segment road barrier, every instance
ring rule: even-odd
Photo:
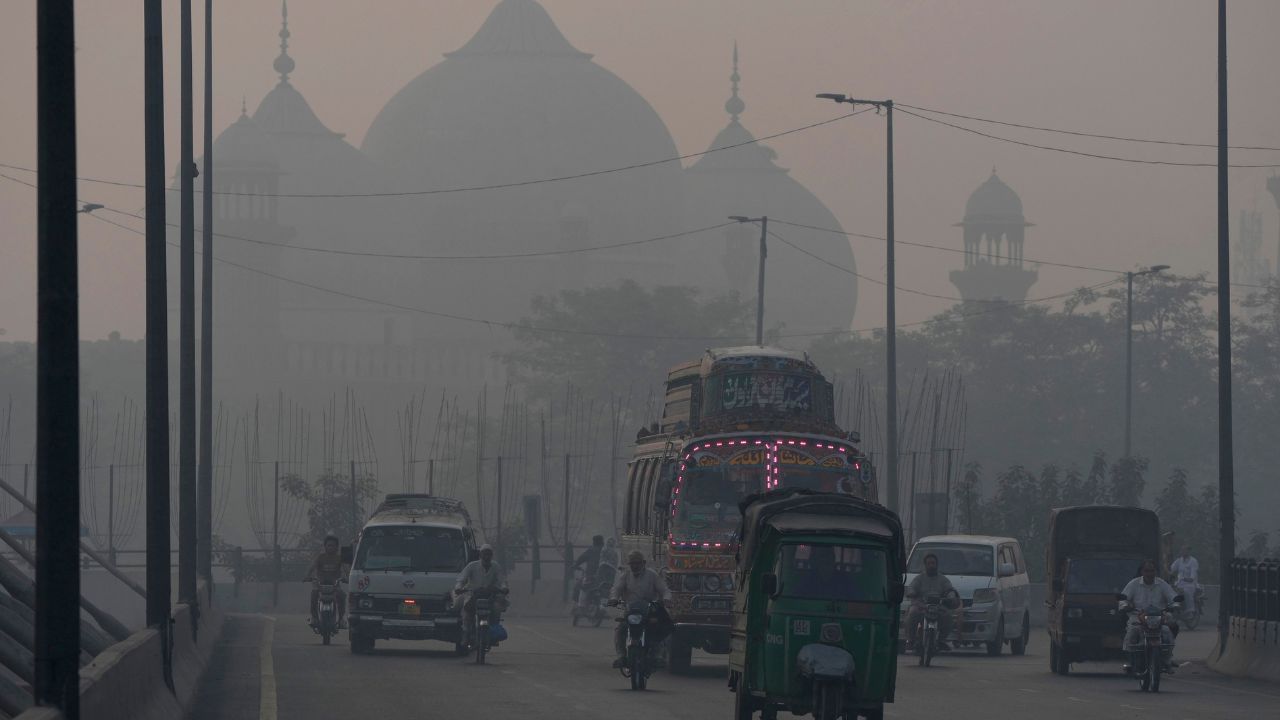
[[[1280,681],[1280,560],[1272,559],[1257,560],[1245,558],[1234,560],[1230,567],[1231,589],[1226,598],[1230,619],[1226,648],[1216,647],[1209,659],[1210,666],[1219,672],[1235,676],[1248,677],[1274,682]]]
[[[194,617],[188,604],[175,605],[172,617],[172,688],[163,673],[163,638],[155,628],[144,629],[109,647],[80,671],[81,715],[82,720],[172,720],[186,716],[222,628],[223,614],[207,608],[201,610],[198,625],[198,636],[193,633]],[[45,708],[33,708],[18,716],[18,720],[52,720],[61,716]],[[203,582],[199,592],[205,597]]]

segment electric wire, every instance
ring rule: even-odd
[[[300,199],[305,198],[327,199],[354,198],[409,197],[439,195],[515,188],[595,177],[682,161],[758,143],[806,131],[841,121],[868,112],[872,109],[868,108],[802,126],[741,142],[668,158],[585,172],[510,182],[409,191],[395,191],[360,193],[273,193],[214,191],[214,196]],[[78,181],[128,188],[145,188],[143,184],[89,177],[78,177]],[[0,162],[0,168],[36,173],[36,169]],[[204,191],[198,188],[193,191],[198,194]]]

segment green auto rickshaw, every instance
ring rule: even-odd
[[[885,703],[894,701],[897,641],[905,559],[902,529],[897,515],[881,506],[850,496],[790,488],[743,499],[731,638],[729,685],[736,695],[735,720],[775,717],[780,708],[796,714],[811,713],[815,720],[882,720]]]

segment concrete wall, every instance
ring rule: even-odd
[[[1210,667],[1224,674],[1240,677],[1247,677],[1270,682],[1280,682],[1280,622],[1257,620],[1231,616],[1226,652],[1221,652],[1220,647],[1215,647],[1208,660]]]
[[[193,637],[191,611],[187,605],[176,605],[173,614],[173,687],[167,684],[163,675],[161,635],[154,629],[143,629],[104,651],[80,671],[81,713],[82,720],[176,720],[184,716],[194,698],[202,674],[208,663],[222,628],[223,611],[202,610],[198,638]],[[19,716],[19,720],[50,720],[58,716],[45,709],[33,708]]]

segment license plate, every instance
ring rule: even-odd
[[[694,610],[719,611],[727,611],[731,609],[731,600],[727,598],[697,598],[693,600],[692,606]]]
[[[400,615],[417,616],[421,615],[421,608],[417,605],[402,604],[399,609]]]
[[[434,628],[435,622],[428,620],[411,620],[407,619],[403,620],[389,619],[383,622],[384,625],[389,626],[409,627],[420,628]]]

